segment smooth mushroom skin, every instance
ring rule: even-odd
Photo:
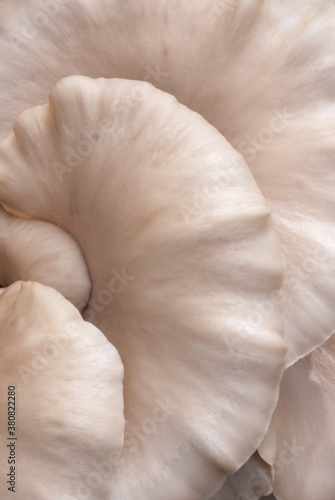
[[[335,464],[335,438],[334,434],[335,406],[334,388],[335,384],[335,336],[332,336],[325,344],[303,359],[285,371],[281,385],[279,401],[271,422],[270,428],[265,439],[260,448],[259,453],[273,467],[274,475],[274,494],[278,500],[315,500],[334,500],[335,482],[334,474]]]
[[[0,206],[0,282],[2,286],[6,287],[18,280],[35,281],[54,288],[81,311],[87,305],[91,289],[91,285],[85,261],[79,247],[71,236],[53,224],[19,218],[10,215]]]
[[[115,473],[115,456],[122,450],[124,433],[123,396],[122,389],[123,367],[117,351],[97,328],[82,319],[77,309],[54,289],[33,282],[16,282],[0,295],[0,358],[1,380],[0,431],[3,450],[0,456],[0,493],[2,500],[14,497],[18,500],[44,500],[49,499],[66,500],[84,498],[88,500],[109,500]],[[11,412],[10,422],[15,421],[15,436],[9,434],[7,401],[9,387],[15,387],[15,420]],[[8,460],[11,450],[15,465],[15,493],[8,490],[7,475],[10,471]]]
[[[140,498],[144,500],[204,500],[218,489],[227,473],[236,471],[257,448],[264,435],[274,408],[285,359],[286,347],[282,337],[282,308],[279,302],[260,327],[252,322],[254,311],[274,293],[280,294],[284,265],[282,250],[271,224],[270,212],[243,159],[218,132],[200,116],[178,103],[174,97],[142,82],[69,77],[59,82],[51,92],[49,105],[36,107],[23,113],[14,124],[14,134],[0,145],[0,200],[12,210],[57,224],[71,234],[82,248],[92,282],[92,294],[84,316],[98,326],[118,350],[125,366],[125,414],[127,423],[123,456],[119,462],[116,484],[111,499]],[[70,167],[73,151],[83,151],[86,136],[86,154]]]
[[[288,268],[285,289],[285,336],[289,345],[288,366],[320,345],[334,333],[335,315],[335,292],[331,278],[334,274],[335,204],[333,191],[334,179],[335,137],[332,131],[335,126],[334,88],[335,54],[334,46],[335,8],[331,0],[266,0],[196,0],[192,1],[148,0],[54,0],[41,7],[40,0],[3,0],[0,24],[2,29],[0,44],[2,77],[0,83],[1,106],[0,113],[0,137],[10,134],[13,119],[26,108],[46,102],[51,87],[64,76],[80,74],[92,77],[116,77],[150,81],[156,86],[176,96],[179,101],[201,114],[223,134],[244,156],[260,188],[273,210],[274,226],[284,246]],[[275,304],[273,299],[257,312],[260,323]]]
[[[252,456],[236,473],[229,476],[222,487],[210,500],[258,500],[264,497],[261,495],[268,495],[273,491],[272,470],[271,466],[262,459],[256,451]]]

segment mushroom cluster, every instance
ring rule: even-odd
[[[1,410],[0,499],[39,500],[260,500],[334,500],[335,496],[335,396],[335,184],[335,4],[327,0],[18,0],[0,0],[0,277]]]

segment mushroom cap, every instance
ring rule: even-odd
[[[274,225],[284,247],[287,264],[287,277],[285,285],[285,335],[289,348],[287,359],[288,366],[309,353],[334,333],[335,315],[335,290],[329,276],[334,275],[335,203],[333,191],[335,144],[334,80],[335,55],[333,37],[335,25],[335,7],[327,0],[258,1],[240,0],[182,0],[178,2],[147,0],[70,0],[56,0],[42,5],[39,0],[18,0],[14,3],[6,0],[2,3],[0,46],[2,75],[0,89],[3,100],[0,112],[1,136],[9,135],[14,118],[26,108],[46,102],[50,88],[63,77],[78,74],[94,77],[115,77],[151,81],[155,86],[176,96],[179,101],[201,114],[223,134],[244,156],[258,184],[273,210]],[[271,300],[266,309],[273,308]]]
[[[36,107],[23,113],[15,122],[13,135],[0,145],[0,200],[10,209],[37,219],[44,219],[64,228],[76,240],[83,252],[92,282],[92,293],[84,317],[95,323],[118,350],[125,366],[125,413],[127,422],[124,452],[119,464],[112,499],[124,498],[201,500],[218,489],[226,474],[237,470],[255,450],[264,435],[277,399],[277,390],[283,369],[286,347],[282,337],[282,309],[280,303],[275,305],[260,325],[257,319],[258,309],[275,293],[280,294],[284,264],[280,245],[271,225],[270,212],[243,159],[218,132],[200,116],[177,102],[175,98],[141,82],[70,77],[59,82],[51,92],[49,105]]]
[[[274,477],[274,494],[280,500],[290,500],[294,498],[298,500],[330,500],[334,499],[335,483],[334,473],[335,465],[335,436],[334,432],[335,404],[334,388],[335,382],[334,366],[335,362],[335,336],[332,336],[326,343],[285,371],[281,385],[279,401],[273,416],[270,427],[265,439],[260,448],[260,455],[273,467]]]
[[[91,285],[83,255],[73,238],[63,230],[53,224],[40,221],[28,220],[9,215],[4,209],[0,208],[0,284],[6,287],[18,280],[35,281],[54,288],[81,311],[87,304],[91,289]]]
[[[77,309],[55,290],[37,283],[27,282],[16,282],[0,295],[0,338],[1,380],[0,393],[2,403],[0,407],[2,452],[0,458],[0,467],[2,478],[0,489],[1,498],[9,498],[12,493],[7,490],[9,486],[4,479],[10,472],[10,466],[15,467],[16,490],[14,496],[19,500],[44,500],[48,498],[63,500],[82,498],[85,491],[87,500],[109,500],[115,472],[114,455],[119,455],[123,445],[124,427],[122,384],[123,376],[123,366],[116,350],[96,327],[82,319]],[[15,431],[12,426],[7,429],[8,411],[13,412],[13,399],[9,400],[9,394],[15,398],[15,418],[9,417],[10,422],[15,421]],[[9,464],[8,457],[16,461]],[[7,409],[6,400],[11,401]]]

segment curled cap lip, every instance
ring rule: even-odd
[[[124,429],[123,400],[123,367],[117,351],[97,328],[82,319],[77,309],[53,289],[33,282],[17,282],[9,287],[0,297],[0,317],[1,399],[12,403],[0,407],[0,433],[2,441],[15,437],[16,449],[14,466],[16,477],[15,494],[19,500],[30,498],[41,500],[47,498],[78,498],[82,489],[82,483],[87,484],[92,476],[94,464],[109,464],[108,475],[101,476],[95,487],[87,490],[87,499],[109,500],[115,471],[109,458],[122,452]],[[8,457],[3,453],[0,458],[0,471],[4,478],[9,471]],[[0,492],[3,499],[8,497],[7,481],[0,481]],[[9,435],[7,425],[8,419],[12,423]],[[9,301],[12,307],[6,307]]]
[[[22,285],[22,281],[16,281],[13,285],[2,291],[1,296],[2,300],[9,300],[13,301],[15,298]]]
[[[34,281],[53,287],[74,304],[81,312],[88,302],[91,286],[86,264],[80,249],[72,237],[59,227],[49,223],[35,220],[18,218],[8,214],[1,207],[0,212],[1,237],[0,242],[0,283],[6,287],[17,280]]]

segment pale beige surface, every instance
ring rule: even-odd
[[[335,8],[331,0],[238,0],[177,0],[91,0],[51,1],[48,14],[42,14],[39,0],[19,0],[14,3],[2,0],[0,24],[2,29],[0,42],[1,94],[0,124],[2,138],[10,133],[13,120],[24,108],[47,102],[50,89],[62,77],[79,73],[92,77],[116,77],[150,81],[156,86],[175,95],[179,101],[200,113],[222,133],[244,156],[261,190],[273,209],[273,222],[284,246],[288,267],[285,289],[285,335],[289,346],[288,365],[310,352],[333,334],[335,319],[335,291],[329,278],[334,272],[335,207],[333,198],[335,137],[330,131],[335,128],[334,81],[335,50],[334,46]],[[258,311],[260,321],[274,305],[271,301]]]
[[[44,222],[13,217],[0,208],[0,282],[2,286],[8,286],[18,280],[35,281],[54,288],[73,304],[82,312],[88,301],[91,289],[91,285],[86,266],[83,256],[78,246],[70,236],[55,225]]]
[[[0,469],[1,473],[0,490],[1,499],[34,500],[71,500],[81,498],[86,487],[86,500],[109,500],[116,468],[111,466],[107,476],[103,474],[106,469],[99,465],[108,462],[122,449],[124,426],[122,384],[123,367],[118,353],[99,330],[82,319],[77,309],[52,288],[30,282],[17,282],[0,295],[0,357],[1,375],[0,436],[2,451],[0,455]],[[5,478],[9,470],[6,449],[8,433],[7,428],[7,386],[16,386],[16,493],[8,491]]]
[[[141,82],[70,77],[58,83],[51,93],[50,105],[37,107],[22,114],[15,123],[15,134],[0,146],[1,172],[0,198],[10,209],[63,226],[75,239],[83,251],[93,286],[90,302],[84,316],[94,322],[117,348],[125,366],[125,393],[126,441],[112,500],[129,498],[200,500],[214,492],[227,473],[237,470],[254,451],[263,437],[277,399],[277,388],[282,372],[286,348],[282,338],[282,312],[280,304],[274,306],[261,325],[254,319],[255,310],[275,292],[279,293],[284,269],[281,248],[270,222],[270,212],[243,159],[216,130],[201,117],[180,104],[171,96]],[[92,138],[92,151],[71,168],[68,153],[77,149],[85,134]],[[109,131],[99,135],[98,130],[108,119]]]
[[[41,8],[37,1],[20,1],[13,4],[2,0],[1,22],[3,27],[1,46],[2,93],[4,100],[0,110],[2,137],[10,133],[12,120],[26,107],[47,102],[50,87],[61,77],[77,72],[91,76],[123,77],[140,79],[147,78],[156,85],[175,94],[179,100],[201,113],[222,132],[245,157],[262,191],[273,208],[274,223],[283,243],[288,263],[286,290],[285,332],[290,351],[288,365],[328,338],[334,330],[334,291],[332,278],[334,271],[334,206],[332,197],[334,178],[334,136],[329,131],[334,129],[334,7],[329,1],[240,1],[225,9],[225,2],[156,2],[147,0],[142,2],[81,1],[73,0],[50,16],[49,22],[28,39],[22,31],[22,18],[30,20]],[[278,304],[271,298],[257,308],[256,318],[262,321]],[[15,49],[8,38],[11,33],[20,33],[22,43]],[[200,189],[200,196],[195,203],[197,207],[203,207],[203,194]]]
[[[334,371],[335,359],[335,335],[322,346],[287,370],[284,375],[281,385],[279,402],[266,438],[260,449],[260,453],[267,462],[273,465],[275,475],[274,492],[278,500],[315,500],[333,500],[335,488],[334,470],[335,466],[334,452],[335,448],[334,428],[335,416],[335,400],[334,395],[335,375]]]

